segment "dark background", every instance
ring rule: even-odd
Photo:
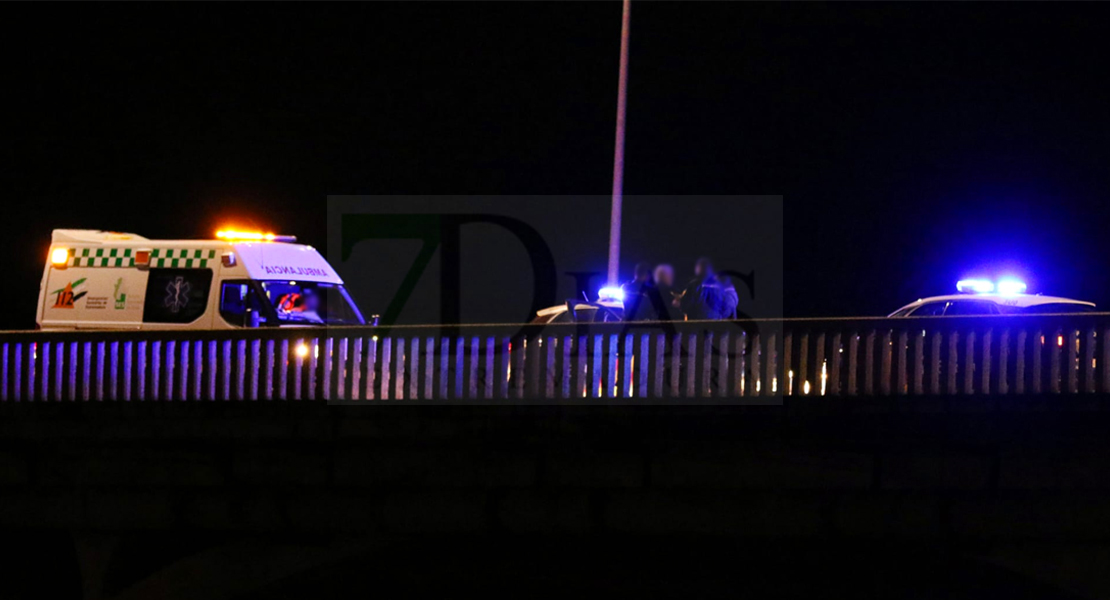
[[[325,200],[329,194],[608,194],[610,183],[621,4],[607,3],[374,4],[317,6],[8,6],[3,30],[3,171],[6,307],[0,327],[30,328],[50,230],[56,226],[127,230],[158,238],[205,237],[226,221],[258,225],[324,246]],[[626,175],[626,194],[782,194],[785,199],[786,315],[791,316],[884,314],[919,296],[951,292],[959,276],[1011,269],[1028,274],[1032,290],[1110,303],[1110,286],[1100,269],[1109,248],[1102,201],[1109,181],[1105,4],[923,4],[641,3],[633,7]],[[640,250],[624,248],[629,265]]]

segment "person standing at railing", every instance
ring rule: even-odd
[[[652,266],[644,261],[635,265],[634,278],[621,286],[624,296],[624,320],[628,321],[651,320],[653,297],[659,295],[652,277]]]
[[[738,304],[738,293],[728,277],[718,277],[711,261],[704,257],[698,259],[695,264],[695,277],[687,285],[681,294],[680,307],[688,320],[718,320],[735,318]]]
[[[662,263],[656,266],[653,273],[653,277],[659,297],[657,301],[653,301],[654,312],[653,318],[659,320],[682,320],[682,315],[674,285],[674,270],[671,264]]]

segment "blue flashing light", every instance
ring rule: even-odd
[[[1005,295],[1015,295],[1024,293],[1027,289],[1027,285],[1021,281],[1013,279],[1006,279],[998,281],[997,288],[999,293]]]
[[[995,290],[995,286],[993,282],[983,279],[966,279],[957,282],[957,288],[960,293],[990,293]]]
[[[612,286],[600,288],[598,296],[600,301],[616,301],[623,302],[625,297],[623,288]]]

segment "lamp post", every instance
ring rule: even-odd
[[[613,285],[619,284],[620,248],[623,189],[623,179],[627,82],[630,11],[630,0],[623,0],[617,111],[613,175],[608,267],[608,284]]]

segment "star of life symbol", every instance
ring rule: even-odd
[[[180,275],[166,285],[166,290],[167,294],[164,301],[164,305],[174,313],[179,312],[182,308],[186,307],[189,301],[189,292],[191,288],[190,284],[184,280]]]

